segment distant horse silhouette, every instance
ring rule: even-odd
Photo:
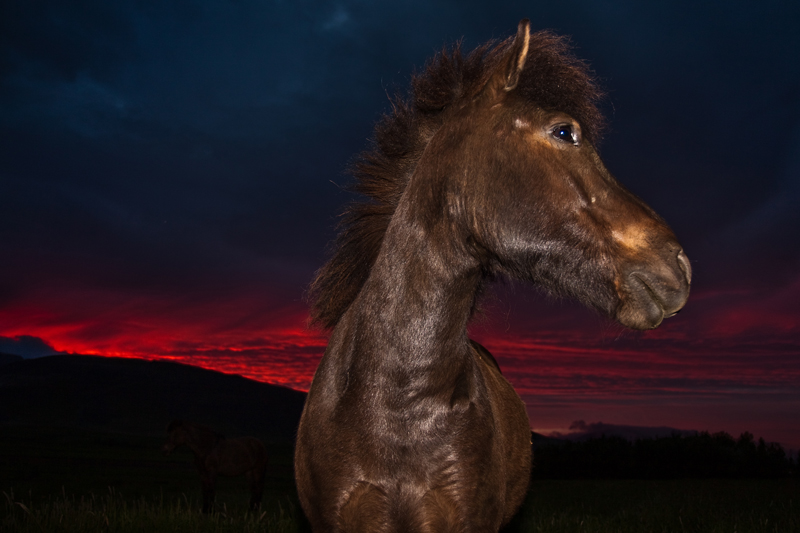
[[[495,532],[514,515],[526,492],[531,461],[530,428],[523,402],[499,371],[488,351],[467,337],[467,325],[485,281],[498,274],[524,279],[556,294],[573,297],[633,329],[654,328],[682,308],[689,294],[691,265],[666,222],[613,178],[594,149],[603,119],[596,104],[601,95],[584,63],[574,58],[564,40],[545,31],[531,35],[528,20],[522,20],[515,37],[500,43],[488,43],[465,56],[457,49],[440,53],[412,80],[411,97],[394,99],[392,113],[376,125],[374,146],[355,163],[356,190],[369,198],[346,209],[332,258],[319,272],[311,287],[313,320],[331,330],[328,346],[314,377],[298,430],[295,470],[301,504],[316,532]]]
[[[206,426],[174,419],[167,427],[168,439],[162,448],[163,454],[170,454],[178,446],[187,445],[195,455],[195,465],[201,476],[203,499],[203,512],[211,512],[214,503],[216,479],[218,475],[227,476],[246,475],[250,485],[251,494],[250,509],[256,509],[260,503],[263,493],[268,456],[265,446],[260,440],[253,437],[227,438]]]

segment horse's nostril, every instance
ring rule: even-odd
[[[691,266],[688,258],[682,249],[681,249],[677,256],[678,263],[686,278],[687,283],[691,285],[692,271]]]

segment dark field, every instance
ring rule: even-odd
[[[216,515],[204,516],[199,511],[200,486],[188,450],[164,458],[159,451],[164,438],[87,430],[12,426],[0,427],[0,531],[106,531],[123,532],[156,531],[307,531],[296,497],[291,470],[291,445],[267,443],[271,460],[261,513],[247,513],[248,494],[244,478],[222,478],[218,487]],[[516,518],[505,531],[568,532],[800,532],[800,485],[796,479],[768,480],[710,480],[534,480],[527,501]]]

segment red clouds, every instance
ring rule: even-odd
[[[305,327],[306,311],[302,305],[275,309],[270,307],[268,296],[262,295],[264,302],[256,298],[238,298],[220,302],[198,299],[169,300],[155,296],[132,297],[121,293],[88,291],[79,293],[49,294],[34,301],[22,302],[0,309],[0,335],[11,337],[29,335],[44,339],[58,351],[84,354],[173,360],[224,372],[240,374],[250,378],[303,390],[307,389],[313,372],[326,344],[324,336]]]
[[[496,356],[504,372],[528,405],[532,427],[538,431],[565,431],[573,420],[717,431],[752,432],[791,447],[800,446],[800,430],[794,420],[800,406],[800,336],[796,303],[800,294],[800,283],[796,282],[780,291],[696,292],[685,310],[656,330],[643,333],[629,332],[576,308],[536,302],[509,303],[509,310],[492,309],[471,333]],[[173,360],[306,391],[326,344],[326,334],[306,328],[307,308],[300,302],[290,306],[263,293],[227,298],[222,295],[188,296],[180,298],[95,290],[41,294],[0,307],[0,335],[10,337],[29,335],[42,338],[61,352]]]

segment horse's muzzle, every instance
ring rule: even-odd
[[[618,290],[620,302],[616,315],[617,320],[626,327],[641,330],[657,328],[665,318],[675,315],[685,304],[689,296],[691,281],[691,266],[687,257],[683,250],[676,246],[678,253],[673,252],[666,258],[657,257],[647,262],[637,262],[624,271]]]

